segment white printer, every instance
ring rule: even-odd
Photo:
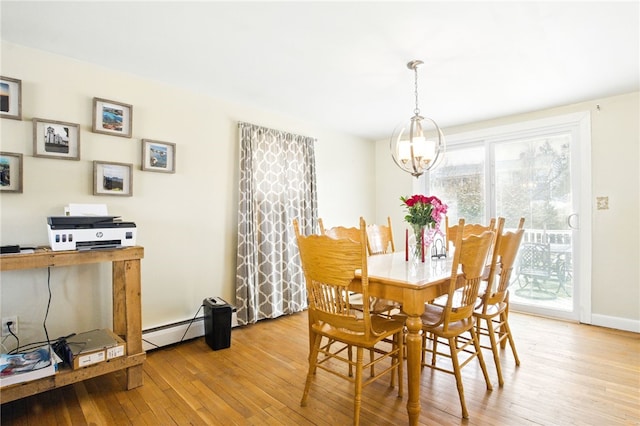
[[[118,216],[52,216],[47,218],[49,243],[53,251],[74,250],[89,250],[135,246],[136,242],[136,223],[120,221]]]

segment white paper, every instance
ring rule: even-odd
[[[65,216],[108,216],[107,208],[106,204],[70,204],[65,208]]]

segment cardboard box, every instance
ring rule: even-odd
[[[78,334],[66,340],[73,354],[73,369],[82,368],[126,355],[126,343],[118,336],[108,329],[100,329]]]

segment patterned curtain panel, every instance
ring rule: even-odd
[[[317,221],[317,203],[314,146],[315,139],[239,122],[241,148],[240,153],[240,174],[236,292],[237,318],[240,326],[267,318],[272,318],[301,311],[307,308],[307,301],[304,277],[300,264],[297,245],[292,224],[294,218],[298,219],[303,232],[311,234]]]

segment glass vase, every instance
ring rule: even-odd
[[[415,263],[424,261],[426,257],[425,247],[423,246],[426,226],[412,225],[413,232],[413,236],[410,240],[411,260]]]
[[[409,259],[415,263],[420,262],[425,262],[430,257],[430,246],[437,231],[437,228],[432,228],[426,225],[423,226],[419,225],[412,225],[413,235],[410,236],[407,246],[409,253]]]

